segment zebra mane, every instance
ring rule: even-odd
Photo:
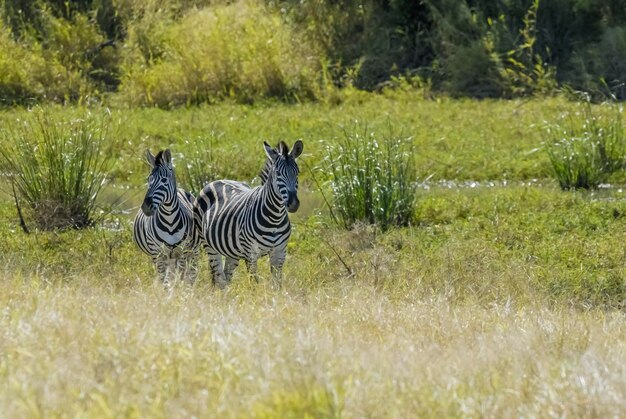
[[[260,179],[262,184],[265,184],[269,176],[269,172],[271,169],[273,164],[270,158],[268,157],[267,156],[264,166],[259,174]]]

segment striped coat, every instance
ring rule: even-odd
[[[246,262],[249,272],[256,276],[258,257],[269,255],[272,272],[276,285],[280,285],[287,244],[291,233],[291,226],[287,212],[295,212],[300,204],[297,195],[299,169],[295,160],[303,150],[302,141],[297,141],[290,153],[288,146],[282,141],[276,149],[272,149],[266,142],[264,146],[268,159],[262,174],[264,185],[252,189],[242,182],[220,180],[209,183],[198,196],[194,204],[194,213],[208,257],[214,284],[223,286],[230,282],[234,270],[242,259]],[[222,265],[222,256],[226,259]]]
[[[197,275],[197,260],[199,252],[200,235],[195,225],[193,215],[193,195],[177,187],[175,173],[172,165],[170,149],[158,152],[155,157],[147,150],[146,156],[151,167],[151,171],[148,181],[148,189],[141,207],[136,216],[133,229],[133,238],[135,242],[142,251],[151,257],[156,266],[159,278],[167,287],[177,275],[193,283]]]

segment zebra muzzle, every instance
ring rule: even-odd
[[[152,200],[145,199],[141,207],[142,212],[147,216],[152,216],[154,212],[154,210]]]
[[[287,207],[288,212],[294,213],[295,212],[298,210],[300,203],[299,204],[299,199],[294,195],[295,196],[290,196]]]

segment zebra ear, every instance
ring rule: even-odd
[[[155,165],[155,156],[152,155],[149,149],[147,149],[145,153],[145,156],[147,161],[150,165],[152,167],[156,166]]]
[[[264,144],[265,152],[268,158],[273,161],[278,157],[278,155],[277,151],[272,148],[268,143],[264,141]]]
[[[168,149],[166,149],[163,154],[163,160],[170,168],[172,165],[171,151]]]
[[[300,156],[303,150],[303,142],[300,140],[299,140],[294,143],[293,147],[289,155],[295,159]]]

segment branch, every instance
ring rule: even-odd
[[[14,183],[12,180],[12,190],[15,201],[19,219],[20,223],[20,227],[21,227],[25,234],[29,234],[30,232],[25,222],[21,209],[17,195],[15,189]]]

